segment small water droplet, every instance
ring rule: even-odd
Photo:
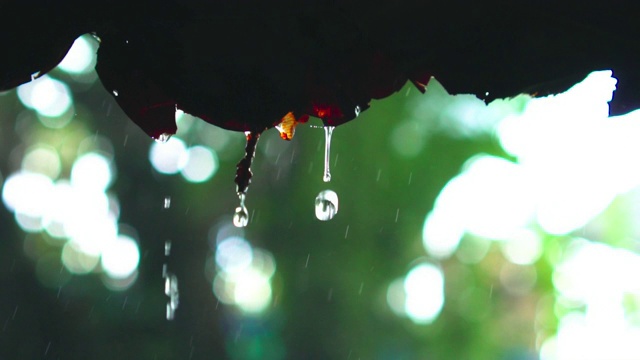
[[[334,191],[330,190],[324,190],[318,194],[315,200],[315,213],[317,218],[322,221],[326,221],[330,220],[337,214],[338,210],[338,195]]]
[[[92,33],[90,34],[93,39],[99,43],[103,42],[102,41],[102,40],[96,33]]]
[[[328,183],[331,179],[330,166],[330,153],[331,139],[333,131],[335,127],[333,126],[324,126],[325,136],[325,145],[324,162],[324,166],[323,181]]]
[[[165,279],[165,293],[169,298],[166,307],[166,320],[173,320],[175,316],[175,311],[177,310],[179,303],[179,298],[178,281],[177,276],[171,273],[167,273]]]
[[[245,193],[239,194],[240,204],[235,210],[233,218],[233,222],[234,226],[241,228],[247,226],[249,220],[249,216],[248,211],[245,205]]]
[[[164,203],[163,205],[164,209],[166,209],[170,208],[171,204],[171,198],[170,196],[166,196],[164,199]]]
[[[154,140],[159,143],[164,143],[168,142],[172,135],[173,134],[166,133],[162,133]]]
[[[360,114],[361,110],[359,106],[356,106],[355,109],[355,115],[357,118]]]
[[[168,241],[165,241],[164,248],[165,249],[164,252],[165,256],[169,256],[170,254],[172,244],[170,240],[166,240]]]
[[[113,95],[117,97],[119,95],[117,90],[114,90],[112,91]]]
[[[37,71],[31,74],[31,81],[33,81],[40,77],[41,73],[40,71]]]

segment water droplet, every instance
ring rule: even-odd
[[[171,204],[171,198],[170,196],[166,196],[164,199],[164,205],[163,203],[164,209],[166,209],[170,208]]]
[[[171,245],[172,245],[170,240],[166,240],[164,246],[165,251],[164,252],[165,256],[169,256],[170,254],[171,249]]]
[[[337,214],[338,210],[338,195],[334,191],[330,190],[324,190],[318,194],[315,200],[315,213],[317,218],[322,221],[326,221],[330,220]]]
[[[179,298],[178,281],[177,276],[171,273],[167,273],[165,277],[165,293],[169,298],[166,307],[166,320],[173,320],[175,316],[175,311],[177,310],[179,303]]]
[[[37,71],[31,74],[31,81],[33,81],[40,77],[41,73],[40,71]]]
[[[233,222],[234,226],[241,228],[247,226],[249,220],[249,216],[248,211],[245,205],[245,194],[239,194],[240,204],[235,210],[233,218]]]
[[[246,227],[248,223],[249,217],[248,212],[246,207],[242,206],[236,208],[233,219],[233,224],[237,227]]]
[[[361,110],[359,106],[356,106],[355,109],[355,115],[357,118],[360,114]]]
[[[117,97],[119,95],[117,90],[114,90],[112,91],[113,95]]]
[[[323,181],[328,183],[331,179],[330,166],[330,153],[331,139],[333,131],[335,127],[333,126],[324,126],[325,136],[325,145],[324,164],[324,168]]]
[[[154,140],[159,143],[164,143],[168,142],[172,135],[173,134],[166,133],[162,133]]]

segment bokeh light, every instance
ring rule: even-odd
[[[271,254],[265,250],[252,247],[247,240],[239,236],[232,236],[218,241],[215,253],[215,261],[217,265],[217,272],[213,280],[213,292],[221,303],[237,306],[243,313],[257,315],[265,311],[271,303],[272,297],[271,279],[275,273],[276,268],[275,260]],[[228,227],[223,226],[218,230],[218,235],[226,234]]]
[[[182,154],[187,158],[180,161],[184,165],[180,171],[183,177],[188,181],[194,183],[198,183],[207,181],[214,175],[218,168],[218,161],[216,153],[210,148],[203,146],[195,146],[190,148]]]
[[[84,74],[93,71],[96,63],[96,51],[95,40],[89,35],[83,35],[76,39],[64,58],[58,65],[58,68],[70,74]]]
[[[47,75],[44,75],[39,78],[31,82],[19,86],[17,92],[19,98],[25,107],[35,110],[39,114],[48,117],[57,117],[63,115],[72,105],[72,100],[70,90],[66,84]]]
[[[155,142],[150,146],[149,159],[155,170],[164,174],[174,174],[180,171],[184,167],[188,157],[186,145],[179,137],[174,136],[165,142]]]
[[[218,244],[216,254],[215,256],[216,262],[223,272],[231,274],[232,273],[243,271],[250,265],[253,259],[253,253],[251,245],[243,238],[237,237],[232,237],[223,240]]]
[[[137,269],[140,258],[139,250],[136,241],[129,237],[124,235],[121,235],[107,243],[101,257],[101,263],[103,270],[107,273],[109,277],[116,279],[124,279],[132,275]]]
[[[387,303],[393,312],[397,315],[407,317],[415,323],[424,325],[432,323],[439,316],[444,304],[444,275],[441,269],[430,263],[423,262],[413,267],[404,278],[397,279],[388,286],[386,295]]]
[[[54,148],[47,146],[36,146],[36,147],[29,149],[22,160],[22,169],[28,172],[40,173],[48,177],[53,180],[57,179],[61,171],[61,161],[58,153]]]
[[[96,153],[89,153],[81,156],[75,161],[71,171],[71,185],[79,189],[86,189],[89,191],[105,191],[111,183],[113,175],[113,171],[111,167],[108,159],[101,155]]]
[[[405,305],[405,310],[408,317],[413,321],[417,323],[429,323],[433,322],[440,312],[444,304],[444,276],[441,270],[432,264],[425,263],[418,265],[409,271],[404,281],[404,289],[406,294]]]

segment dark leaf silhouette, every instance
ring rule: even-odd
[[[389,96],[410,80],[422,91],[430,76],[436,76],[451,93],[472,93],[488,101],[525,92],[542,95],[565,90],[592,70],[613,69],[619,81],[612,109],[613,113],[626,112],[638,105],[640,80],[636,65],[640,62],[640,32],[636,17],[640,12],[635,2],[535,2],[524,5],[518,2],[406,1],[397,2],[367,1],[237,1],[229,2],[181,1],[167,2],[127,1],[93,2],[70,1],[54,2],[42,1],[24,2],[4,0],[0,5],[0,90],[10,89],[52,69],[63,58],[76,36],[90,32],[101,38],[97,68],[102,83],[114,96],[127,115],[152,137],[175,133],[174,110],[179,108],[219,127],[237,131],[260,131],[276,125],[290,112],[297,118],[309,115],[319,117],[328,125],[339,125],[356,117],[358,112],[367,109],[371,100]]]

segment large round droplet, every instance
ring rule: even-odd
[[[239,227],[246,227],[248,223],[249,219],[249,217],[247,209],[245,206],[240,206],[236,208],[233,218],[233,222],[234,226]]]
[[[326,221],[330,220],[337,214],[338,210],[338,196],[334,191],[330,190],[324,190],[318,194],[315,200],[315,213],[317,218],[322,221]]]

